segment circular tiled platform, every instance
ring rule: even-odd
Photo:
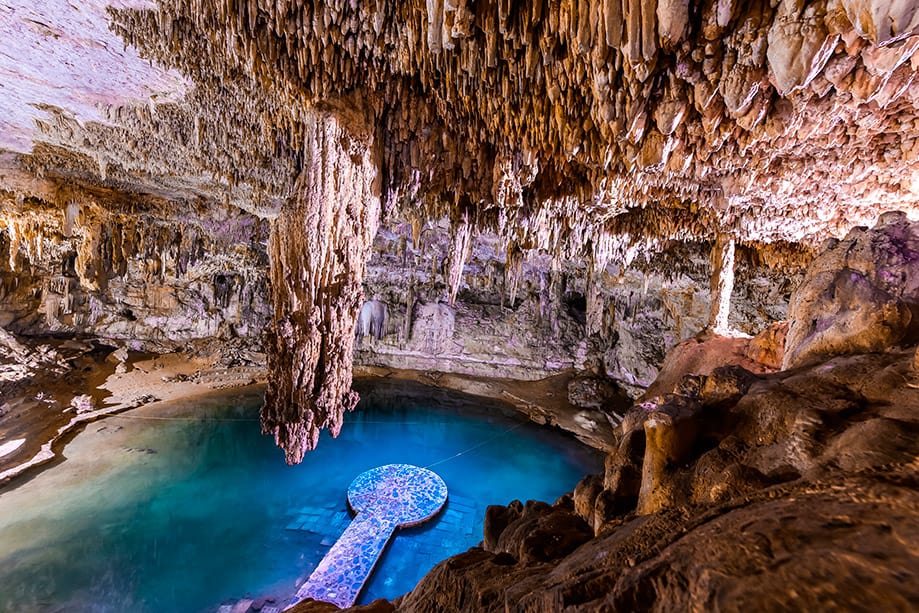
[[[391,464],[374,468],[359,475],[349,486],[347,495],[350,506],[358,514],[371,515],[387,521],[391,521],[398,527],[413,526],[424,522],[436,515],[447,501],[447,487],[442,478],[430,470],[406,464]]]

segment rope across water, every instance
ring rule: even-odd
[[[119,414],[109,416],[109,418],[116,418],[139,420],[196,422],[204,423],[209,422],[260,422],[254,418],[227,418],[205,417],[185,417],[151,416]],[[505,429],[490,437],[443,459],[428,464],[423,467],[429,469],[460,457],[501,438],[513,431],[523,426],[525,422],[521,422]],[[453,422],[441,421],[409,421],[397,422],[377,420],[363,420],[358,422],[345,423],[345,425],[369,424],[382,425],[447,425]]]

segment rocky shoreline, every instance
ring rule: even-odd
[[[585,478],[572,494],[550,504],[532,501],[488,508],[483,545],[438,564],[412,592],[392,603],[397,611],[496,611],[757,610],[908,610],[919,600],[916,545],[919,540],[919,394],[914,352],[841,357],[807,367],[759,377],[736,367],[719,369],[709,376],[688,375],[677,390],[632,408],[617,435],[620,448],[608,458],[604,474]],[[860,579],[844,585],[842,577]]]
[[[264,381],[264,367],[250,366],[222,367],[216,357],[198,357],[181,354],[142,354],[126,352],[98,344],[69,342],[79,353],[75,356],[60,354],[58,369],[44,369],[37,363],[28,376],[7,384],[3,395],[5,411],[0,411],[0,441],[22,441],[8,453],[0,457],[0,487],[19,477],[60,460],[66,443],[86,424],[151,403],[189,399],[225,387],[236,387]],[[27,344],[47,348],[32,338]],[[61,352],[69,343],[63,342]]]

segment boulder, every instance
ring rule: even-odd
[[[664,394],[678,392],[687,375],[709,375],[717,368],[723,366],[739,366],[754,374],[763,374],[775,370],[770,364],[754,359],[749,348],[752,341],[748,338],[722,336],[709,333],[705,333],[687,340],[675,346],[667,355],[662,364],[657,378],[648,388],[643,398],[650,398]]]
[[[498,552],[498,541],[501,535],[510,523],[520,517],[523,509],[521,501],[515,500],[509,506],[493,505],[488,506],[486,510],[484,524],[484,545],[486,550],[493,552]]]
[[[782,367],[789,368],[830,356],[889,350],[893,346],[913,344],[919,336],[919,224],[910,222],[902,212],[882,215],[874,229],[855,228],[842,240],[831,246],[817,257],[809,268],[801,284],[792,295],[789,310],[789,327]]]
[[[127,362],[129,356],[127,347],[122,347],[110,353],[106,358],[107,361],[112,363],[121,364]]]
[[[579,546],[593,537],[593,530],[585,521],[570,509],[560,505],[551,505],[536,501],[528,501],[524,506],[522,514],[508,525],[499,537],[495,553],[507,553],[524,564],[529,564],[554,560],[569,554]]]
[[[639,514],[647,514],[656,512],[668,507],[674,503],[674,490],[671,478],[675,467],[687,459],[692,449],[699,431],[697,416],[699,411],[698,401],[681,396],[669,395],[648,412],[644,422],[645,440],[645,451],[642,466],[641,486],[638,497],[637,510]]]
[[[614,404],[618,406],[624,402],[624,395],[618,387],[607,378],[597,377],[578,377],[570,381],[568,385],[568,398],[570,403],[577,407],[587,409],[602,409]]]
[[[750,359],[771,369],[777,370],[781,368],[784,352],[789,323],[785,321],[780,321],[769,326],[750,340],[747,346],[746,354]]]
[[[717,367],[710,375],[706,377],[700,391],[700,396],[703,403],[711,405],[731,401],[735,402],[744,395],[756,379],[756,375],[740,366],[732,365]]]

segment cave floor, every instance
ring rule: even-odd
[[[36,457],[48,459],[53,455],[50,449],[52,441],[58,439],[62,430],[66,429],[76,415],[70,408],[72,398],[88,393],[94,406],[103,406],[112,393],[99,387],[114,373],[115,365],[107,362],[96,353],[89,352],[74,343],[43,340],[45,344],[49,343],[60,353],[62,369],[37,368],[31,377],[5,382],[0,389],[0,405],[7,407],[5,411],[0,411],[0,443],[16,441],[22,441],[14,450],[0,457],[0,485],[4,482],[8,472]]]
[[[188,398],[213,391],[212,387],[189,381],[189,376],[210,366],[210,360],[190,357],[179,354],[135,354],[123,364],[125,372],[116,372],[116,364],[97,352],[78,351],[72,357],[66,353],[66,344],[58,345],[66,371],[62,373],[38,368],[34,375],[2,387],[3,403],[10,408],[0,416],[0,443],[23,440],[16,449],[0,458],[0,488],[20,474],[30,474],[60,460],[63,447],[86,424],[104,417],[159,400],[174,400]],[[77,412],[71,408],[71,401],[81,395],[89,395],[92,411]]]

